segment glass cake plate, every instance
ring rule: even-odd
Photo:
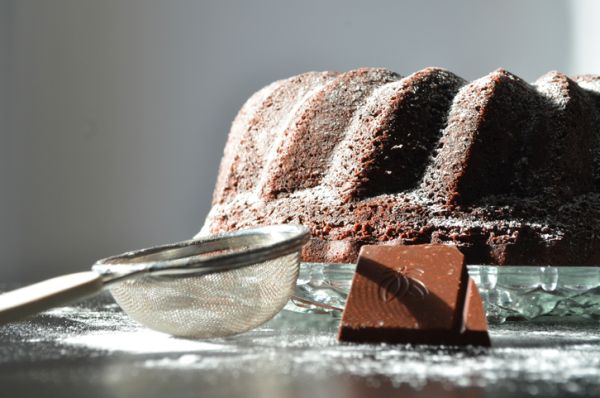
[[[469,265],[467,270],[478,286],[485,305],[487,318],[490,323],[502,323],[508,320],[532,320],[544,317],[553,317],[577,319],[600,320],[600,267],[586,266],[513,266]],[[288,311],[328,315],[340,318],[350,288],[356,265],[350,264],[302,263],[296,289],[296,298],[291,300],[285,308]],[[311,305],[312,301],[321,305]]]

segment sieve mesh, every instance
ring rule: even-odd
[[[284,307],[294,290],[299,268],[299,253],[295,252],[278,258],[246,267],[198,276],[154,276],[150,274],[142,277],[117,283],[110,288],[112,294],[118,303],[128,315],[140,323],[150,328],[177,336],[199,338],[206,338],[236,334],[252,329],[270,319]]]

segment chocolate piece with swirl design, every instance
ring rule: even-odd
[[[356,271],[339,330],[339,340],[357,342],[379,342],[448,345],[490,345],[485,315],[476,285],[469,279],[463,256],[459,250],[452,246],[427,244],[410,246],[364,246],[361,250]]]

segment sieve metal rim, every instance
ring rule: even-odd
[[[105,283],[115,282],[142,273],[165,276],[195,276],[209,273],[220,272],[252,265],[278,258],[285,255],[300,251],[302,247],[309,239],[309,230],[304,226],[292,224],[281,224],[241,230],[203,238],[189,240],[132,251],[99,260],[92,266],[92,270],[102,275]],[[231,246],[235,244],[242,248],[245,242],[250,242],[248,248],[230,253],[214,255],[205,255],[209,252],[219,250],[232,250]],[[264,239],[266,243],[258,244],[251,242],[257,238]]]

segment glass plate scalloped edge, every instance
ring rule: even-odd
[[[600,320],[600,266],[514,266],[469,265],[468,270],[471,277],[478,285],[485,307],[489,323],[502,323],[508,320],[532,320],[544,317],[575,319]],[[356,264],[302,263],[295,293],[298,298],[320,303],[326,306],[343,308],[350,288]],[[308,304],[303,301],[291,300],[284,309],[296,312],[329,314],[333,316],[340,316],[342,312]]]

